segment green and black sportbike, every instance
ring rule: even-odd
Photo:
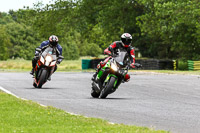
[[[116,90],[123,81],[124,83],[124,76],[127,74],[130,67],[131,62],[130,57],[126,51],[118,51],[118,53],[111,56],[111,57],[107,63],[100,69],[97,75],[93,81],[92,80],[92,85],[91,96],[95,98],[105,98],[110,94],[116,91]],[[137,67],[141,67],[141,65],[137,63],[135,63],[136,68]]]

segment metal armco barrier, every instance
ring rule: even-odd
[[[192,70],[190,71],[196,70],[200,70],[200,61],[195,61],[189,60],[187,61],[188,63],[188,70]]]
[[[136,59],[136,61],[134,62],[141,64],[142,66],[143,67],[139,69],[148,70],[173,70],[174,68],[174,64],[173,60],[166,60],[150,59]]]

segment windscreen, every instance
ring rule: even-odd
[[[44,57],[49,54],[50,55],[53,57],[53,60],[56,60],[56,52],[55,48],[48,47],[43,51],[42,56]]]
[[[114,58],[117,63],[122,66],[126,66],[130,61],[130,59],[127,53],[128,52],[120,52],[122,51],[118,52],[118,56],[117,54]]]

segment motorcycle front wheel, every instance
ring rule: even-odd
[[[111,89],[115,86],[114,85],[116,78],[115,77],[111,77],[107,84],[106,85],[104,89],[103,87],[103,90],[101,92],[99,97],[102,98],[106,98],[108,94],[113,90]]]
[[[41,74],[39,78],[38,84],[38,88],[41,88],[44,83],[46,82],[47,78],[47,70],[45,69],[43,69]]]

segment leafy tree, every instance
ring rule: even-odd
[[[78,47],[78,43],[80,43],[78,39],[77,41],[76,37],[75,39],[74,36],[67,35],[66,34],[64,39],[63,37],[63,41],[62,39],[61,44],[63,48],[63,55],[66,60],[71,60],[78,59],[79,57],[79,53],[80,49]]]
[[[15,23],[10,23],[6,25],[6,31],[9,36],[10,40],[10,41],[12,44],[11,54],[10,57],[19,58],[17,57],[27,59],[32,59],[34,55],[35,48],[40,45],[41,41],[41,39],[37,33],[32,31],[34,30],[29,26],[27,26],[23,24],[19,24],[14,22]]]
[[[147,39],[145,41],[141,40],[141,43],[137,46],[142,49],[150,49],[153,47],[156,54],[152,54],[151,57],[168,58],[175,58],[192,59],[196,59],[200,57],[197,55],[199,50],[200,50],[200,46],[198,41],[199,35],[198,37],[199,14],[199,10],[200,6],[198,1],[184,0],[185,1],[179,0],[171,0],[167,1],[161,0],[139,0],[140,4],[144,6],[145,10],[145,14],[142,15],[137,18],[139,27],[141,28],[142,36]],[[152,51],[153,50],[149,50],[149,56]]]
[[[9,58],[10,52],[10,48],[12,47],[12,43],[11,45],[10,40],[8,36],[8,35],[5,30],[5,26],[1,26],[0,24],[0,60],[6,60]]]
[[[106,0],[54,0],[54,2],[43,6],[42,3],[36,3],[34,9],[25,8],[15,11],[10,10],[8,14],[4,13],[0,13],[0,25],[6,25],[6,30],[9,35],[10,40],[13,45],[12,52],[12,57],[23,57],[26,59],[31,59],[31,51],[41,43],[42,38],[47,38],[53,34],[57,35],[63,48],[63,54],[66,59],[76,59],[80,56],[90,55],[93,56],[97,56],[112,42],[119,39],[121,34],[124,32],[128,32],[133,35],[133,45],[139,48],[143,56],[155,58],[164,58],[199,59],[200,57],[199,50],[200,52],[200,28],[199,17],[200,5],[198,0],[128,0],[114,0],[110,1]]]
[[[1,25],[5,25],[5,24],[14,22],[11,16],[6,13],[0,12],[0,23]]]
[[[72,27],[73,23],[71,18],[74,8],[73,10],[74,5],[72,1],[58,0],[53,4],[48,4],[44,7],[41,7],[41,5],[35,5],[35,10],[36,8],[37,14],[35,15],[35,19],[33,25],[33,26],[35,30],[39,31],[41,37],[45,37],[48,35],[54,34],[61,37],[65,38],[64,36],[66,32],[68,32]]]
[[[77,28],[85,39],[88,39],[89,43],[96,43],[103,49],[105,49],[112,42],[116,40],[119,40],[120,36],[123,32],[128,32],[134,35],[134,34],[138,34],[139,30],[139,28],[136,24],[136,17],[143,13],[142,9],[144,9],[138,4],[137,4],[136,0],[115,0],[111,1],[105,0],[98,1],[100,0],[81,0],[77,7],[78,10],[76,10],[80,21],[77,22],[77,26],[80,28]],[[138,39],[138,37],[136,38],[135,36],[134,41]]]

